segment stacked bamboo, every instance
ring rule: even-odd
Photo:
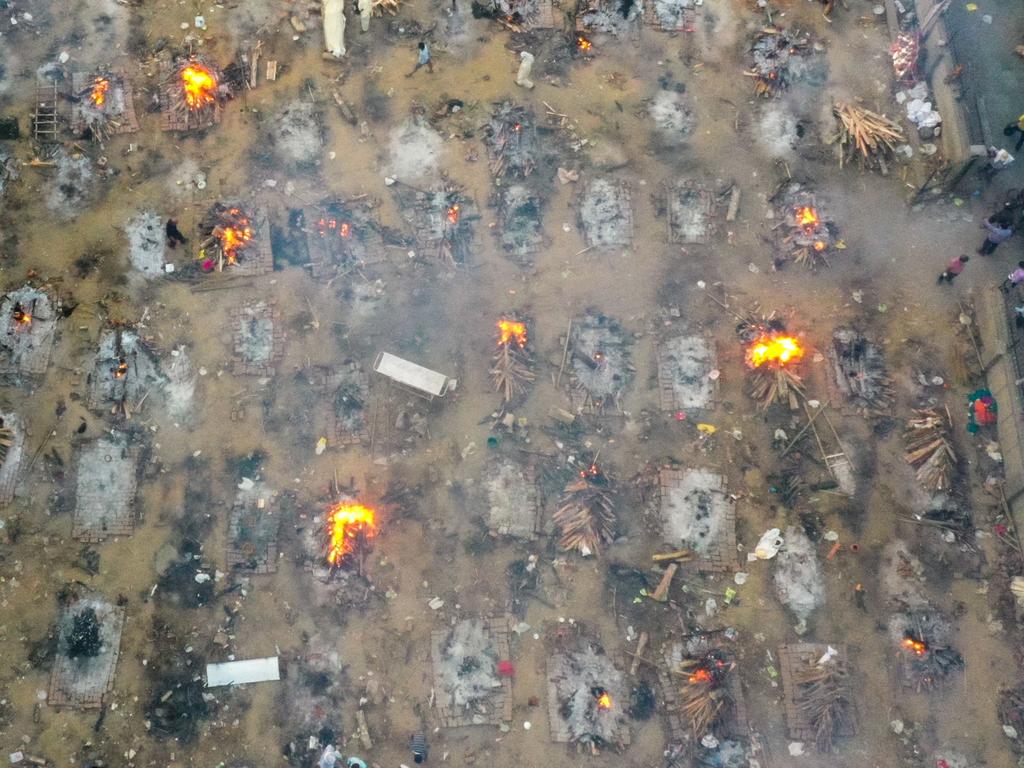
[[[799,407],[799,397],[804,395],[804,389],[802,379],[797,373],[785,367],[777,367],[765,365],[751,371],[749,375],[749,391],[751,396],[758,401],[762,410],[767,410],[774,402],[787,403],[792,411]]]
[[[529,366],[529,361],[525,352],[512,340],[499,344],[490,373],[495,390],[502,393],[503,402],[508,403],[515,397],[525,391],[525,385],[535,380],[535,375]]]
[[[932,408],[914,409],[914,415],[908,422],[904,435],[906,461],[915,468],[918,481],[923,487],[937,491],[948,490],[951,484],[951,478],[957,457],[949,440],[949,433],[945,418]]]
[[[599,552],[603,546],[614,539],[615,515],[607,479],[601,475],[593,476],[588,474],[571,480],[564,488],[560,506],[552,517],[560,530],[559,546],[566,551],[576,549],[585,555]]]
[[[795,698],[798,709],[807,719],[815,733],[816,748],[821,752],[831,752],[835,738],[851,718],[851,701],[846,663],[837,656],[825,663],[811,663],[803,668],[794,671],[794,679],[798,689]]]
[[[845,102],[836,102],[833,106],[833,113],[839,123],[838,139],[842,148],[840,159],[841,166],[854,154],[858,151],[865,161],[884,160],[884,156],[894,152],[896,145],[905,141],[902,129],[898,124],[884,116],[870,110]]]

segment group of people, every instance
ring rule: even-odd
[[[999,211],[983,220],[981,227],[987,231],[985,238],[977,251],[977,255],[990,256],[1000,245],[1014,235],[1014,210],[1008,207],[1004,207]],[[970,258],[967,254],[952,258],[943,272],[939,275],[938,282],[952,283],[956,277],[962,273]],[[1024,281],[1024,272],[1020,281],[1014,285]]]
[[[342,763],[343,756],[334,745],[327,745],[324,749],[317,764],[317,768],[342,768],[342,764],[346,768],[368,768],[367,763],[359,757],[351,756]],[[421,764],[426,763],[428,752],[428,746],[424,732],[415,732],[410,738],[410,749],[412,753],[414,763]]]

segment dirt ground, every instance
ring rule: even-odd
[[[512,766],[624,765],[634,767],[715,764],[667,756],[674,741],[661,707],[631,723],[631,744],[592,757],[550,740],[545,665],[558,627],[581,625],[626,672],[640,631],[652,636],[637,675],[654,686],[664,647],[697,631],[735,629],[721,645],[736,661],[748,722],[741,740],[765,766],[1017,766],[997,713],[998,689],[1019,679],[1012,601],[1006,610],[1005,547],[993,534],[999,505],[981,486],[1000,471],[983,450],[995,435],[966,433],[966,393],[980,384],[975,371],[958,378],[953,361],[975,355],[958,319],[978,287],[1000,280],[1021,255],[1018,238],[970,264],[952,287],[934,281],[951,257],[975,251],[992,198],[986,190],[912,209],[907,203],[922,167],[895,164],[889,176],[836,165],[830,102],[849,98],[894,115],[886,25],[870,20],[872,2],[850,0],[826,23],[816,2],[771,2],[773,22],[810,31],[820,65],[776,100],[754,98],[746,50],[766,16],[752,2],[709,0],[697,8],[695,32],[668,34],[643,25],[621,39],[595,35],[589,56],[576,56],[556,5],[556,29],[513,34],[463,4],[412,0],[362,33],[350,7],[345,60],[322,60],[319,15],[284,0],[233,3],[7,0],[0,23],[0,115],[18,115],[24,138],[0,146],[24,164],[41,153],[26,136],[39,73],[115,67],[133,81],[140,131],[98,143],[64,137],[64,152],[89,158],[61,182],[58,167],[19,165],[0,202],[0,247],[5,292],[35,279],[76,308],[61,323],[47,374],[8,382],[0,397],[29,427],[22,478],[13,502],[0,513],[0,742],[53,765],[253,767],[291,764],[316,765],[307,740],[329,727],[342,752],[384,767],[409,763],[408,735],[426,731],[434,764]],[[230,283],[230,272],[177,280],[197,255],[201,222],[218,200],[254,206],[286,229],[291,209],[363,197],[374,201],[378,224],[398,234],[366,257],[315,280],[304,264],[278,259],[273,272]],[[857,474],[857,492],[806,491],[790,506],[780,499],[777,477],[786,466],[772,440],[778,428],[794,436],[808,417],[778,405],[763,413],[749,395],[736,315],[755,307],[778,311],[807,350],[801,366],[809,399],[831,404],[828,413]],[[635,570],[653,591],[652,553],[663,550],[650,470],[668,466],[708,468],[725,477],[736,504],[736,566],[748,578],[681,567],[664,604],[639,595]],[[430,634],[464,619],[515,614],[510,653],[515,669],[510,727],[442,728],[433,704]],[[801,641],[846,645],[850,652],[858,731],[829,754],[791,755],[777,671],[779,645]],[[480,129],[503,98],[532,109],[544,155],[535,168],[545,242],[525,267],[503,252],[495,234],[494,183]],[[102,710],[80,711],[47,706],[56,624],[68,587],[126,607],[115,685]],[[931,691],[904,690],[889,625],[895,610],[882,550],[898,539],[925,565],[909,580],[930,607],[952,621],[965,668]],[[160,56],[192,47],[221,68],[262,39],[259,83],[224,104],[222,123],[198,134],[162,133],[152,104]],[[386,350],[458,379],[456,389],[432,404],[399,392],[373,374],[364,444],[317,451],[319,411],[335,397],[310,385],[312,370],[360,361],[365,371]],[[77,447],[117,426],[141,449],[134,534],[86,546],[72,538]],[[550,411],[571,408],[562,342],[570,323],[590,310],[615,318],[628,335],[628,381],[613,407],[560,428]],[[930,505],[903,458],[902,423],[927,398],[949,412],[958,460],[953,494],[974,525],[954,543],[906,518]],[[598,451],[602,469],[616,481],[617,539],[595,557],[560,551],[551,518],[573,454],[588,462]],[[175,386],[152,392],[133,416],[85,406],[100,333],[120,323],[137,330]],[[814,272],[794,263],[774,272],[772,191],[789,176],[813,184],[846,244]],[[856,326],[881,344],[896,388],[888,430],[841,405],[830,381],[826,350],[838,326]],[[443,171],[480,209],[466,263],[449,266],[417,241],[404,218],[402,188],[436,187]],[[228,513],[245,477],[273,491],[281,523],[276,573],[249,577],[227,572]],[[660,410],[657,343],[686,333],[713,339],[719,367],[713,411],[671,414]],[[775,562],[746,562],[764,530],[793,525],[808,531],[824,583],[824,601],[797,631],[794,615],[776,596]],[[542,536],[523,542],[489,535],[486,485],[495,450],[514,463],[537,459]],[[669,243],[662,185],[680,177],[742,192],[738,216],[698,246]],[[361,559],[324,584],[316,526],[340,488],[381,510],[380,532]],[[625,180],[631,190],[633,239],[626,247],[589,249],[577,224],[578,187],[590,176]],[[492,427],[502,406],[489,376],[498,318],[527,317],[535,379],[512,404],[515,431]],[[230,313],[255,301],[275,302],[283,352],[270,375],[235,375]],[[174,275],[129,257],[133,230],[153,213],[176,218],[189,243],[164,253]],[[205,663],[279,655],[284,681],[200,691]],[[509,564],[536,555],[537,584],[524,599],[510,587]],[[419,30],[428,29],[435,71],[412,70]],[[522,49],[536,54],[532,91],[513,83]],[[807,480],[827,478],[810,438],[800,445]],[[685,95],[686,120],[654,120],[665,111],[664,91]],[[359,744],[355,712],[362,706],[374,745]],[[558,183],[558,166],[579,172],[580,182]],[[449,100],[460,100],[460,112],[430,119]],[[267,60],[280,62],[276,82],[262,77]],[[302,123],[284,131],[274,122],[297,115]],[[547,124],[548,110],[566,117],[563,127]]]

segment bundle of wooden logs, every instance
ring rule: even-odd
[[[799,397],[804,395],[803,381],[799,374],[785,367],[773,367],[765,366],[750,371],[748,387],[751,397],[757,400],[761,409],[765,410],[777,402],[789,405],[791,410],[796,410],[799,406]]]
[[[515,178],[526,178],[535,170],[535,152],[532,115],[523,107],[507,101],[498,105],[491,119],[484,128],[486,143],[490,157],[490,169],[495,178],[502,178],[507,175]]]
[[[833,114],[837,120],[839,129],[836,138],[840,143],[839,162],[841,167],[859,153],[862,163],[879,163],[885,172],[885,157],[893,153],[897,144],[905,142],[905,137],[901,127],[896,123],[883,115],[847,102],[836,102],[833,106]]]
[[[584,555],[595,554],[614,539],[615,516],[609,479],[597,469],[595,464],[568,482],[563,491],[561,502],[553,517],[560,530],[559,546],[565,550],[577,550]]]
[[[949,439],[948,424],[946,418],[933,408],[914,409],[914,416],[908,421],[904,436],[906,461],[915,468],[918,481],[925,488],[938,491],[948,490],[951,485],[951,479],[956,460],[956,456]]]
[[[490,373],[495,390],[502,393],[503,402],[508,403],[515,397],[524,392],[526,384],[535,380],[535,375],[531,368],[531,363],[524,324],[513,321],[504,320],[499,323],[499,339]],[[510,327],[522,330],[519,334],[506,330]]]
[[[712,651],[703,657],[685,659],[677,665],[675,672],[684,676],[685,681],[680,691],[681,712],[689,723],[694,739],[699,741],[730,714],[733,704],[725,683],[728,675],[734,667],[734,663],[725,661],[719,653]]]
[[[794,679],[798,689],[795,696],[797,707],[814,729],[816,746],[819,752],[831,752],[835,738],[852,716],[851,699],[848,681],[848,670],[844,659],[838,655],[823,663],[815,661],[794,671]]]

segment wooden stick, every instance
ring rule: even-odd
[[[573,320],[570,318],[567,330],[561,363],[558,374],[556,378],[556,388],[560,385],[560,381],[567,359],[568,349],[570,341]]]
[[[651,595],[652,599],[659,602],[665,602],[667,599],[667,595],[672,579],[679,567],[677,563],[673,562],[666,569],[659,584],[656,589]]]

